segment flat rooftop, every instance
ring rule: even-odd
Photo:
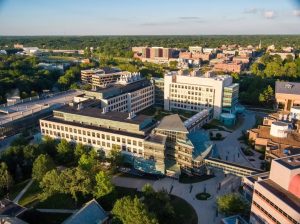
[[[49,117],[41,119],[42,120],[53,122],[56,122],[62,124],[68,125],[75,126],[79,128],[84,128],[92,130],[94,130],[111,133],[113,134],[117,134],[125,136],[128,136],[136,138],[144,139],[145,137],[146,136],[142,134],[138,134],[130,132],[119,130],[106,128],[104,127],[99,127],[99,126],[83,124],[75,122],[67,121],[53,117]]]
[[[57,94],[49,97],[36,100],[28,101],[23,103],[19,103],[14,105],[9,106],[0,108],[0,110],[4,112],[0,114],[0,125],[2,125],[22,118],[41,111],[42,110],[50,108],[52,106],[61,106],[72,101],[74,97],[79,95],[83,92],[75,90],[77,91],[69,91]]]
[[[296,133],[288,134],[288,137],[286,138],[281,138],[275,137],[271,135],[270,134],[270,126],[266,126],[262,125],[258,127],[260,128],[252,129],[250,129],[254,132],[258,134],[258,138],[269,139],[274,143],[288,145],[293,146],[300,147],[300,141],[299,141],[294,137],[299,137],[297,136],[298,134]]]
[[[164,145],[166,141],[167,137],[167,136],[159,134],[150,134],[148,138],[146,139],[147,141],[159,144],[163,144]]]
[[[102,113],[102,110],[98,108],[93,108],[89,107],[78,110],[77,109],[76,107],[68,106],[68,105],[54,111],[60,112],[85,116],[90,117],[104,119],[109,120],[122,122],[126,123],[139,124],[143,123],[146,119],[152,119],[152,117],[150,116],[141,114],[137,115],[130,119],[128,119],[129,115],[129,113],[113,111],[105,112],[107,113]]]
[[[276,81],[275,88],[275,93],[278,94],[289,94],[300,95],[300,83],[296,82],[286,82]]]
[[[275,160],[275,161],[288,168],[292,170],[292,169],[296,169],[300,168],[300,154],[296,155],[295,155],[282,158],[278,159]]]

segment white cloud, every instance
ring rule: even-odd
[[[293,13],[294,16],[300,16],[300,9],[296,10],[294,10]]]
[[[273,19],[275,16],[275,12],[271,10],[267,10],[269,11],[264,11],[263,16],[267,19]]]
[[[255,14],[259,11],[258,10],[257,8],[246,8],[244,11],[244,13],[249,14]]]

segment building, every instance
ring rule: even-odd
[[[256,128],[249,130],[249,139],[253,141],[256,148],[260,149],[265,148],[265,159],[269,161],[273,159],[284,157],[288,155],[294,155],[300,153],[300,128],[298,119],[296,118],[294,114],[284,113],[276,113],[265,117],[263,121],[263,125],[261,125]],[[299,111],[296,116],[300,115]]]
[[[107,156],[112,149],[120,150],[128,161],[132,163],[135,169],[148,173],[157,174],[161,174],[172,173],[169,161],[177,168],[178,172],[174,175],[178,177],[180,171],[203,173],[205,168],[204,164],[204,160],[211,152],[213,145],[209,140],[208,135],[195,130],[210,120],[208,111],[206,110],[200,112],[189,120],[183,123],[177,114],[166,116],[156,127],[156,122],[150,116],[142,115],[136,115],[133,113],[128,113],[112,111],[108,112],[105,108],[101,108],[101,103],[96,100],[83,101],[85,102],[74,103],[53,111],[53,116],[40,119],[41,134],[58,139],[65,139],[70,142],[74,142],[92,146],[97,152],[104,152]]]
[[[102,108],[106,108],[107,111],[132,112],[136,113],[149,107],[154,104],[154,85],[150,81],[146,79],[141,77],[139,73],[125,73],[123,72],[115,82],[110,84],[103,88],[99,88],[95,91],[85,91],[83,96],[82,96],[81,100],[93,99],[100,100]]]
[[[271,52],[268,54],[273,55],[279,55],[283,61],[284,60],[288,58],[288,57],[292,57],[293,61],[295,59],[296,55],[294,53],[290,52],[286,53],[288,52]]]
[[[214,64],[214,67],[213,67],[215,71],[232,72],[240,73],[244,68],[245,66],[243,63],[239,62],[222,62]]]
[[[275,223],[295,224],[300,223],[300,154],[296,155],[273,160],[271,166],[270,172],[268,176],[265,175],[261,178],[253,178],[254,183],[252,201],[250,219],[250,224]]]
[[[179,71],[180,72],[172,72],[165,74],[164,81],[164,109],[169,111],[172,110],[184,110],[189,111],[198,112],[204,109],[208,109],[212,111],[212,117],[218,118],[222,111],[223,106],[224,86],[229,88],[232,84],[232,77],[227,75],[220,76],[215,76],[210,73],[206,73],[205,75],[201,75],[195,71],[191,73]],[[233,100],[232,105],[234,104],[235,100]],[[234,93],[234,97],[236,97],[236,93]]]
[[[275,96],[277,104],[279,109],[283,109],[285,111],[291,111],[291,109],[295,106],[300,106],[300,83],[294,82],[286,82],[276,81],[275,88]]]
[[[109,214],[105,211],[104,210],[95,199],[93,199],[85,204],[85,205],[76,212],[66,219],[62,224],[81,224],[86,223],[105,224],[109,224]]]
[[[153,86],[154,84],[155,94],[155,105],[163,107],[164,105],[164,79],[162,78],[157,78],[153,77],[152,80]]]
[[[103,87],[109,84],[110,83],[116,82],[117,80],[124,72],[122,72],[118,69],[114,68],[106,68],[102,69],[97,69],[81,70],[81,79],[82,83],[91,85],[93,89],[96,89],[100,87]]]

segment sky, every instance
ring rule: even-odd
[[[0,0],[0,36],[3,35],[198,35],[221,34],[300,34],[300,0]]]

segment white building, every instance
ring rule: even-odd
[[[195,72],[183,74],[180,70],[180,72],[172,72],[165,74],[164,81],[164,110],[170,110],[175,109],[191,111],[198,112],[204,109],[212,109],[214,118],[218,118],[222,111],[223,96],[224,88],[230,86],[232,83],[232,77],[228,75],[216,76],[211,75],[211,73],[207,73],[204,75],[200,75]]]

